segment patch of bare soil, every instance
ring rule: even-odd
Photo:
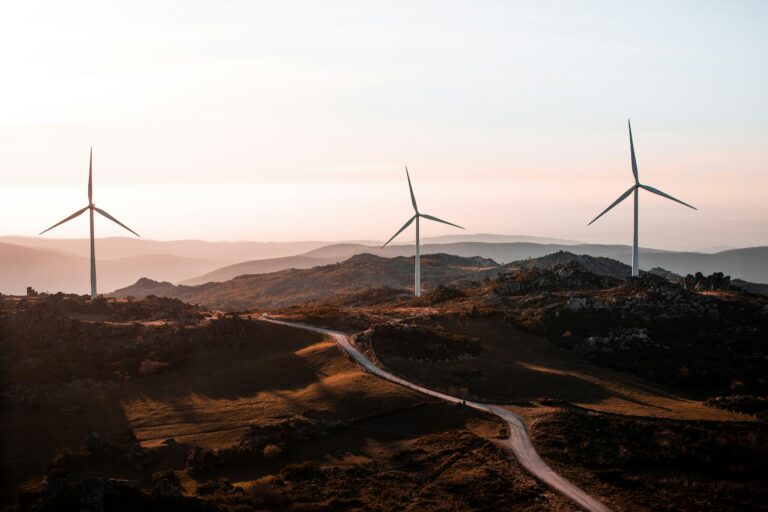
[[[768,510],[768,425],[756,422],[680,421],[620,416],[568,407],[559,411],[539,417],[530,427],[534,443],[541,456],[554,468],[592,494],[601,498],[615,510],[682,511],[718,510],[729,511]]]

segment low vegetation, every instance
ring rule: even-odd
[[[544,417],[534,423],[532,430],[535,444],[541,455],[557,469],[596,496],[601,496],[617,510],[651,510],[686,511],[719,510],[727,511],[768,510],[768,481],[764,478],[768,471],[768,426],[763,423],[680,421],[618,416],[570,407]]]
[[[634,510],[765,510],[766,398],[768,391],[768,297],[748,292],[720,274],[679,276],[657,268],[639,278],[627,278],[628,267],[614,260],[561,253],[501,266],[490,260],[431,254],[423,260],[426,294],[412,297],[412,259],[360,255],[340,264],[239,278],[228,282],[189,287],[142,281],[113,300],[30,293],[28,297],[0,297],[0,377],[2,381],[0,466],[5,504],[21,510],[120,509],[169,510],[485,509],[568,510],[573,507],[531,478],[492,442],[505,430],[498,420],[463,407],[427,401],[417,393],[362,372],[322,335],[259,321],[264,307],[279,316],[356,334],[353,341],[373,362],[408,380],[464,398],[504,404],[528,419],[541,455],[559,471],[614,508]],[[196,307],[178,299],[207,304]]]

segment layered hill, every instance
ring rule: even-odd
[[[360,254],[341,262],[306,268],[296,268],[273,272],[241,275],[221,282],[211,281],[196,285],[175,285],[170,282],[143,278],[132,285],[115,291],[111,296],[140,298],[152,295],[178,298],[185,301],[229,310],[270,309],[285,307],[312,301],[326,301],[334,297],[356,296],[374,289],[388,288],[396,292],[410,292],[413,288],[413,258],[401,256],[387,258],[370,254]],[[456,256],[448,254],[430,254],[421,256],[422,284],[427,292],[442,285],[473,282],[498,275],[529,269],[547,269],[553,265],[575,262],[591,273],[621,280],[630,276],[631,270],[627,264],[609,258],[581,255],[561,251],[540,257],[516,261],[502,265],[489,258]],[[681,276],[660,268],[656,268],[648,272],[676,282]],[[282,263],[270,261],[259,267],[256,262],[235,266],[235,274],[240,269],[266,268],[269,264]],[[321,259],[298,260],[294,263],[308,265]]]
[[[395,288],[412,288],[414,259],[405,257],[385,258],[363,253],[342,262],[308,269],[295,269],[265,274],[243,275],[222,283],[208,283],[196,286],[174,285],[170,283],[143,279],[131,286],[117,290],[112,295],[119,297],[132,296],[138,298],[153,295],[173,297],[189,302],[206,304],[212,307],[231,309],[250,309],[282,307],[341,294],[348,294],[372,288],[386,287]],[[422,280],[426,288],[463,279],[479,279],[496,273],[500,266],[492,260],[478,257],[467,258],[444,254],[435,254],[421,257]]]
[[[89,290],[90,276],[90,265],[89,258],[61,251],[46,249],[38,249],[0,242],[0,292],[8,294],[23,294],[28,286],[40,291],[69,291],[77,293],[85,293]],[[217,267],[220,262],[193,257],[187,257],[164,254],[148,254],[114,259],[103,258],[97,259],[98,282],[100,290],[109,290],[128,285],[141,277],[146,277],[176,281],[188,276]]]
[[[681,275],[698,272],[706,274],[721,272],[746,281],[762,283],[768,282],[768,246],[736,249],[714,253],[678,252],[646,248],[641,248],[641,269],[649,270],[655,267],[660,267]],[[461,256],[478,256],[505,263],[533,258],[537,258],[561,251],[582,255],[614,259],[625,264],[631,264],[631,252],[629,247],[624,245],[576,244],[547,244],[520,242],[508,243],[487,243],[465,242],[445,244],[426,244],[422,246],[422,253],[443,253]],[[305,256],[343,259],[363,251],[383,256],[410,256],[415,254],[415,246],[409,245],[389,246],[383,249],[361,246],[353,244],[337,244],[316,249],[307,253]]]
[[[157,254],[164,254],[182,257],[193,257],[215,261],[219,261],[221,265],[229,264],[258,258],[262,259],[289,256],[303,253],[329,244],[328,242],[314,241],[280,242],[238,241],[171,240],[166,241],[127,237],[100,237],[97,241],[98,256],[111,259]],[[88,238],[74,239],[63,239],[44,237],[2,236],[0,242],[32,248],[60,251],[83,257],[89,257],[89,242]]]
[[[328,243],[315,241],[299,242],[208,242],[196,240],[158,241],[117,237],[97,239],[99,289],[108,290],[124,287],[142,277],[178,284],[191,285],[227,281],[241,275],[267,273],[291,269],[302,269],[343,261],[355,255],[367,253],[383,257],[412,257],[415,253],[415,245],[411,244],[389,246],[383,249],[371,242]],[[83,293],[88,289],[88,272],[89,244],[87,239],[57,239],[22,237],[0,237],[0,293],[23,293],[27,286],[43,290]],[[585,244],[571,241],[524,236],[480,234],[427,238],[422,240],[422,254],[451,254],[456,256],[489,258],[502,264],[536,258],[563,251],[581,255],[606,258],[630,264],[630,248],[624,245]],[[735,278],[754,283],[768,283],[768,247],[756,247],[711,253],[677,252],[645,248],[641,250],[642,269],[662,267],[677,275],[722,272]]]
[[[707,274],[722,272],[735,278],[758,283],[768,283],[768,247],[756,247],[711,253],[676,252],[645,248],[641,250],[642,269],[647,270],[660,267],[679,275],[700,272]],[[450,243],[424,243],[421,247],[422,254],[449,254],[465,257],[477,256],[494,260],[502,264],[543,257],[554,253],[563,252],[599,258],[607,258],[629,265],[631,261],[630,247],[622,245],[615,245],[518,242],[478,242],[470,241]],[[366,253],[389,258],[414,256],[415,245],[398,245],[383,247],[351,243],[341,243],[319,247],[301,255],[301,259],[288,258],[272,260],[255,260],[219,269],[202,276],[186,280],[182,284],[201,284],[208,281],[221,281],[234,278],[242,274],[281,270],[294,267],[301,268],[310,261],[302,258],[312,258],[326,263],[339,262],[358,254]]]
[[[195,278],[184,280],[179,284],[193,286],[213,282],[223,282],[242,275],[261,274],[274,272],[291,269],[305,269],[334,263],[337,261],[332,258],[321,258],[305,256],[292,256],[249,261],[223,267]]]

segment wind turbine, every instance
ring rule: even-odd
[[[430,215],[424,214],[419,212],[409,176],[407,166],[405,167],[412,203],[415,214],[384,244],[381,248],[385,247],[412,223],[416,220],[416,243],[415,266],[415,296],[421,296],[420,269],[420,246],[419,233],[420,233],[419,218],[423,218],[453,226],[464,230],[464,228],[455,224],[451,223]]]
[[[639,276],[639,257],[638,234],[638,203],[639,189],[644,189],[655,194],[696,210],[696,208],[665,193],[658,189],[639,183],[638,171],[634,148],[630,121],[628,120],[629,133],[631,153],[631,162],[635,183],[632,187],[625,192],[607,208],[588,224],[590,225],[629,196],[630,194],[634,194],[634,232],[632,254],[632,276]]]
[[[90,262],[91,284],[91,300],[95,300],[97,296],[96,273],[95,248],[94,231],[94,211],[121,226],[135,235],[141,236],[123,224],[104,210],[96,207],[93,201],[92,172],[92,146],[90,152],[88,195],[89,204],[84,208],[77,211],[63,220],[40,233],[40,235],[79,216],[87,210],[90,210]]]

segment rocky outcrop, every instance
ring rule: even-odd
[[[603,290],[571,292],[550,297],[539,303],[512,304],[517,308],[509,317],[524,327],[545,333],[557,343],[575,351],[595,362],[673,384],[696,388],[725,390],[748,389],[761,393],[768,391],[768,344],[768,317],[763,313],[768,305],[764,299],[740,294],[711,292],[713,286],[725,287],[727,282],[718,276],[697,281],[711,291],[705,295],[651,274],[644,274],[613,288]]]
[[[500,296],[526,295],[531,293],[570,290],[589,290],[610,288],[619,284],[622,280],[610,276],[600,275],[590,272],[586,268],[576,261],[567,261],[569,262],[555,264],[548,268],[526,268],[510,273],[502,274],[492,280],[489,286],[489,291]]]
[[[703,291],[726,291],[731,289],[731,281],[730,276],[725,276],[720,271],[705,277],[701,272],[698,272],[694,275],[689,274],[680,281],[680,285],[686,290]]]

